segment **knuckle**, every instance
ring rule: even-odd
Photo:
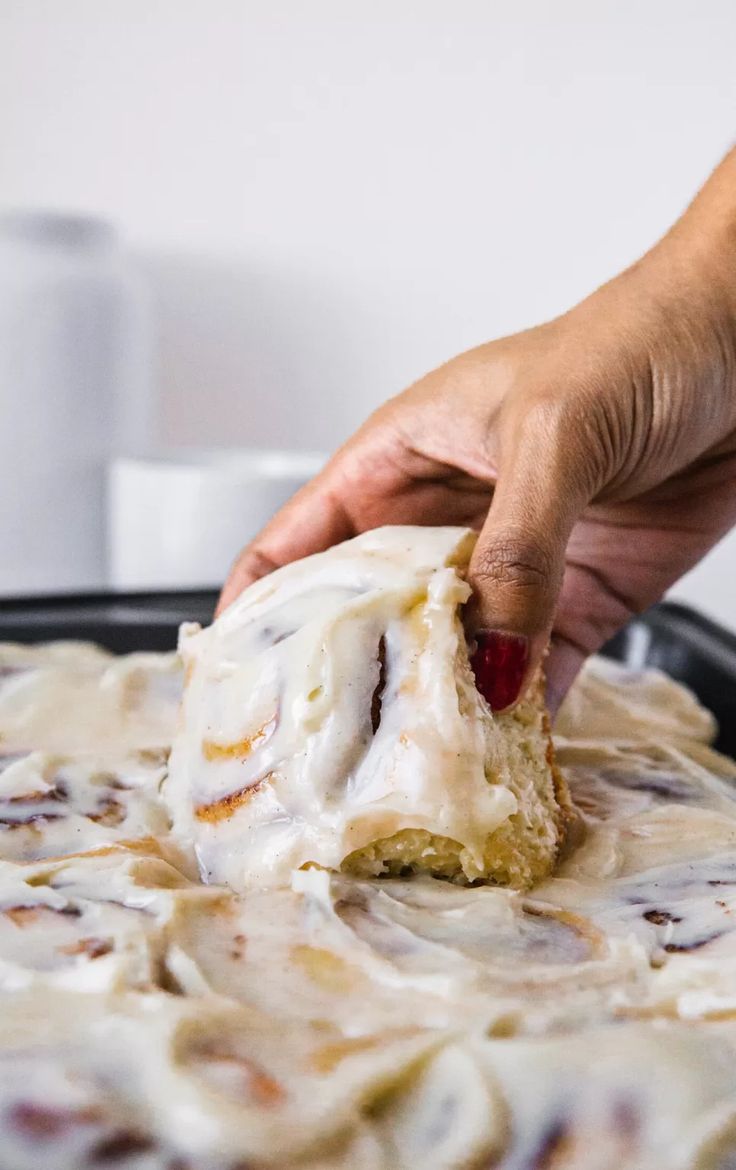
[[[602,440],[599,433],[602,413],[600,398],[592,394],[590,386],[582,386],[571,382],[568,387],[537,390],[527,396],[517,414],[511,434],[511,444],[527,451],[529,458],[539,459],[541,475],[565,484],[568,494],[589,499],[595,494],[597,487],[605,478],[604,468],[611,461],[607,454],[612,444]]]
[[[235,571],[252,582],[266,576],[279,567],[279,562],[262,548],[257,545],[251,545],[244,549],[235,563]]]
[[[536,441],[541,438],[545,443],[567,442],[582,424],[587,412],[587,403],[576,394],[550,388],[543,391],[537,391],[527,399],[521,423],[523,433]]]
[[[512,536],[495,540],[478,554],[473,576],[479,588],[500,587],[521,593],[543,591],[549,586],[552,576],[551,558],[540,545],[523,537]]]

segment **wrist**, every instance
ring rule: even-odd
[[[696,312],[711,324],[729,344],[731,349],[736,350],[736,150],[732,150],[709,179],[680,219],[654,249],[650,255],[655,268],[669,270],[671,280],[676,279]]]

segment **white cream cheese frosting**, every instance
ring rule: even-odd
[[[487,875],[490,837],[501,826],[508,827],[507,849],[522,855],[528,845],[540,854],[539,867],[551,868],[561,833],[541,707],[524,706],[514,715],[495,719],[474,685],[460,611],[471,590],[463,578],[475,537],[468,529],[391,527],[370,532],[278,571],[250,587],[210,628],[185,627],[179,644],[187,678],[179,731],[176,735],[165,792],[173,811],[175,833],[197,852],[203,875],[235,887],[287,884],[291,870],[312,864],[335,870],[368,847],[380,854],[383,842],[418,830],[428,860],[412,857],[414,868],[434,869],[430,854],[450,844],[467,878]]]
[[[595,660],[587,665],[559,719],[558,755],[585,823],[585,834],[553,874],[526,891],[494,886],[465,887],[428,877],[363,880],[313,869],[294,872],[287,886],[236,893],[222,885],[201,884],[193,857],[174,839],[164,798],[165,750],[174,735],[180,674],[171,658],[117,658],[86,648],[0,647],[0,1042],[0,1167],[4,1170],[244,1170],[478,1170],[731,1170],[736,1153],[736,767],[707,746],[713,723],[688,693],[657,672],[632,673]],[[131,688],[147,710],[130,719]],[[23,669],[26,708],[19,704],[17,684]],[[85,703],[63,701],[83,691]]]

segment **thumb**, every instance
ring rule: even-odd
[[[471,559],[468,578],[475,594],[468,608],[467,622],[477,645],[471,659],[478,687],[493,710],[502,710],[514,704],[533,678],[547,648],[565,567],[565,551],[573,526],[587,503],[586,493],[575,486],[568,460],[549,433],[532,426],[522,427],[501,466],[491,506]]]

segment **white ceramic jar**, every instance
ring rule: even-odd
[[[105,583],[105,466],[113,452],[142,446],[148,438],[151,379],[148,301],[145,288],[122,249],[115,229],[104,221],[84,216],[22,211],[0,216],[0,543],[0,594],[10,595],[96,589]]]

